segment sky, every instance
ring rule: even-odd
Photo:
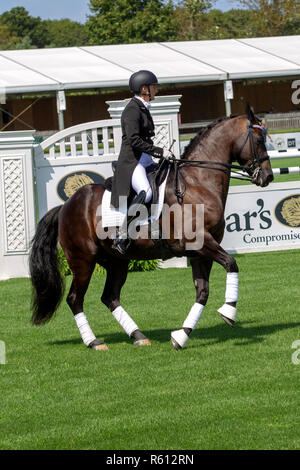
[[[48,19],[57,19],[68,18],[74,21],[77,21],[81,23],[85,23],[86,17],[90,12],[88,6],[90,0],[13,0],[0,0],[0,14],[17,6],[23,6],[28,11],[31,16],[40,16],[43,20]],[[236,7],[238,2],[233,0],[216,0],[213,8],[217,8],[223,11],[226,11]]]

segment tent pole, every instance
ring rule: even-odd
[[[228,118],[231,114],[231,99],[233,99],[233,89],[232,82],[231,80],[227,80],[225,81],[224,82],[224,96],[226,112],[226,116],[228,116]]]
[[[59,126],[59,130],[63,130],[64,128],[64,110],[66,110],[66,101],[65,94],[63,90],[60,90],[56,92],[57,104],[58,122]]]

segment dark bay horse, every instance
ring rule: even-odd
[[[167,179],[164,204],[168,207],[176,205],[183,214],[185,207],[193,207],[188,217],[194,231],[192,239],[181,232],[181,236],[175,236],[177,219],[174,215],[168,214],[170,226],[169,235],[162,240],[140,237],[133,241],[124,256],[111,249],[112,239],[98,237],[97,227],[101,226],[101,202],[105,189],[103,185],[94,184],[83,186],[63,205],[53,208],[39,222],[30,253],[30,269],[33,288],[32,317],[33,324],[43,324],[50,319],[60,303],[64,290],[64,284],[59,270],[57,258],[57,243],[61,245],[73,275],[73,279],[67,298],[67,302],[73,313],[85,345],[95,350],[104,350],[108,347],[96,338],[89,325],[83,309],[84,297],[97,262],[108,272],[101,299],[136,345],[150,345],[149,341],[120,304],[120,292],[126,280],[130,259],[153,259],[186,256],[190,258],[196,294],[196,299],[183,324],[182,328],[171,333],[172,344],[177,349],[184,347],[190,334],[197,324],[209,296],[209,277],[213,261],[223,266],[227,273],[225,297],[225,303],[218,311],[223,319],[232,327],[236,319],[236,305],[238,298],[238,267],[234,258],[220,247],[225,226],[224,213],[229,184],[232,162],[237,161],[247,173],[254,184],[265,187],[274,179],[265,145],[266,132],[248,104],[244,115],[220,119],[209,126],[190,142],[180,160],[172,163]],[[197,224],[197,206],[205,207],[201,225]],[[164,212],[158,221],[163,234]],[[202,240],[200,244],[191,244],[196,239]]]

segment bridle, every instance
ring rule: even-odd
[[[266,142],[267,130],[262,124],[252,124],[247,120],[248,123],[246,136],[236,158],[238,159],[242,153],[249,138],[251,163],[248,165],[238,165],[230,164],[214,161],[196,160],[176,159],[174,155],[168,160],[173,163],[175,170],[175,183],[174,192],[177,197],[179,203],[181,204],[186,190],[186,186],[182,191],[181,185],[179,171],[181,165],[183,164],[191,166],[214,170],[222,171],[227,174],[231,172],[235,174],[235,178],[248,181],[254,183],[258,180],[259,175],[262,170],[261,163],[269,159],[268,155],[264,157],[259,157],[255,144],[252,129],[257,128],[262,131],[264,142]],[[240,172],[242,171],[247,172],[248,175]]]
[[[249,175],[252,181],[256,180],[261,170],[261,163],[269,159],[268,155],[264,157],[259,157],[256,146],[255,146],[253,134],[251,129],[256,128],[261,129],[264,141],[266,143],[267,133],[267,129],[263,126],[259,124],[254,124],[248,123],[248,131],[243,144],[239,152],[239,156],[240,156],[249,138],[250,148],[251,164],[242,167],[249,173]]]

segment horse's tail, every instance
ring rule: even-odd
[[[64,281],[61,275],[58,264],[57,241],[58,243],[58,218],[59,212],[62,206],[58,206],[49,211],[40,221],[33,239],[29,260],[29,266],[33,288],[32,299],[32,323],[36,325],[46,323],[52,316],[60,304],[64,291]]]

